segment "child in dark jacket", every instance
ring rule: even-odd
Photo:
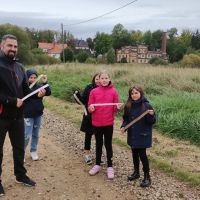
[[[99,82],[99,73],[97,73],[93,76],[92,83],[88,85],[87,85],[85,89],[84,90],[82,95],[77,95],[82,103],[84,104],[85,108],[87,111],[87,115],[84,113],[81,125],[80,130],[85,133],[84,148],[85,157],[85,161],[88,165],[92,164],[92,158],[90,150],[91,148],[91,141],[93,133],[94,133],[92,125],[91,113],[89,113],[87,109],[88,105],[89,97],[91,91],[98,86]]]
[[[39,131],[41,124],[41,120],[43,113],[44,108],[43,101],[42,103],[43,98],[31,99],[31,98],[26,101],[25,100],[24,109],[24,114],[25,134],[25,151],[30,139],[31,139],[31,146],[30,151],[32,160],[38,160],[39,158],[37,153],[37,149],[39,137]],[[27,79],[28,77],[29,86],[35,81],[38,76],[37,71],[33,69],[30,69],[26,71]],[[37,89],[43,85],[41,85],[36,83],[32,88],[31,90],[33,91]],[[47,96],[51,95],[51,91],[49,87],[47,87],[45,96]],[[42,81],[44,85],[45,84],[47,83],[47,77],[46,75],[42,77]]]
[[[99,87],[96,88],[91,91],[88,104],[88,109],[91,114],[92,112],[92,124],[94,128],[96,144],[96,164],[89,172],[90,175],[96,175],[101,169],[101,165],[100,167],[101,159],[103,142],[105,144],[107,159],[107,173],[108,179],[113,179],[114,177],[114,171],[112,165],[112,157],[113,155],[112,144],[113,128],[115,112],[119,111],[122,108],[123,104],[119,103],[119,99],[118,94],[111,81],[110,82],[110,77],[108,73],[107,72],[104,72],[100,73],[100,82]]]
[[[152,126],[156,121],[155,113],[152,107],[144,96],[144,92],[142,88],[139,86],[134,86],[129,89],[129,96],[124,108],[124,112],[123,121],[121,128],[121,132],[124,133],[125,131],[125,126],[138,117],[143,113],[146,111],[148,111],[146,115],[134,124],[128,128],[128,136],[127,141],[132,150],[132,154],[134,167],[134,171],[132,175],[128,176],[128,180],[131,181],[138,179],[140,176],[139,168],[139,164],[140,160],[141,160],[143,167],[144,174],[144,178],[141,184],[139,185],[142,187],[147,187],[151,185],[151,181],[149,173],[149,163],[148,158],[146,152],[146,148],[150,148],[152,145]]]

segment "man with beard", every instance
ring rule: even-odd
[[[32,187],[37,184],[26,175],[26,170],[24,166],[24,130],[23,107],[23,103],[22,98],[26,95],[31,92],[28,86],[24,69],[21,63],[17,62],[16,58],[18,47],[17,38],[13,35],[3,35],[0,48],[0,196],[3,196],[5,193],[1,181],[2,168],[3,150],[4,141],[7,133],[8,132],[12,147],[13,152],[14,168],[14,174],[16,177],[16,182]],[[39,98],[45,95],[45,92],[44,88],[33,98]]]

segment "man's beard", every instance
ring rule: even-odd
[[[10,59],[14,59],[16,56],[16,52],[12,51],[8,51],[7,55],[6,56]]]

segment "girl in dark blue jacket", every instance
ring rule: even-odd
[[[147,187],[151,185],[151,181],[149,173],[149,163],[148,158],[146,152],[146,148],[150,148],[152,145],[152,126],[156,121],[155,113],[152,107],[144,96],[144,92],[142,88],[139,86],[134,86],[129,89],[129,96],[124,108],[124,112],[123,121],[121,128],[121,133],[125,132],[125,126],[138,117],[147,110],[149,112],[142,118],[134,124],[128,128],[128,137],[127,141],[132,150],[132,154],[134,167],[134,172],[129,177],[128,175],[128,180],[131,181],[138,179],[140,176],[139,168],[139,164],[140,160],[141,160],[143,167],[144,174],[144,178],[141,184],[139,185],[142,187]]]

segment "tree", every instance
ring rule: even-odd
[[[172,62],[176,62],[182,59],[184,55],[189,50],[191,50],[191,43],[192,33],[190,31],[186,30],[183,31],[180,36],[178,36],[176,27],[171,29],[168,32],[168,34],[169,38],[167,42],[167,52],[169,56],[169,61]]]
[[[94,43],[92,39],[92,37],[91,39],[90,37],[86,39],[87,42],[90,49],[93,50],[94,50]]]
[[[152,39],[151,44],[152,50],[162,49],[161,48],[162,42],[162,32],[164,31],[158,30],[152,33]]]
[[[197,50],[198,49],[200,49],[200,34],[198,30],[198,28],[195,34],[194,32],[192,36],[191,43],[192,47]]]
[[[113,48],[109,49],[109,51],[107,53],[107,63],[110,64],[114,64],[115,62],[115,52]]]
[[[167,32],[169,39],[174,39],[178,34],[178,32],[177,28],[173,27],[174,28],[169,29]]]
[[[102,54],[102,55],[106,53],[112,46],[112,39],[110,35],[105,33],[99,33],[99,31],[96,35],[96,37],[94,39],[94,44],[95,48],[94,46],[97,55]]]
[[[190,30],[184,29],[186,30],[183,30],[179,38],[178,39],[181,43],[185,44],[188,48],[191,47],[192,33]]]
[[[65,48],[64,50],[65,62],[72,62],[74,58],[74,54],[72,50],[69,48]],[[63,60],[63,51],[60,55],[61,59],[62,62]]]
[[[169,56],[169,61],[172,62],[176,62],[182,59],[187,50],[187,46],[184,44],[178,41],[178,39],[174,40],[169,40],[167,44],[167,52]]]
[[[55,37],[54,39],[55,31],[47,30],[41,30],[43,31],[39,31],[38,34],[38,41],[43,42],[51,43],[54,42]]]
[[[150,30],[148,31],[147,31],[143,34],[142,39],[143,43],[148,46],[148,49],[150,50],[153,48],[151,46],[152,34]]]
[[[128,32],[123,26],[122,24],[118,24],[116,25],[115,25],[112,31],[112,35],[111,33],[112,39],[112,43],[113,43],[112,45],[115,50],[120,48],[124,46],[131,45],[131,36]]]
[[[138,30],[139,31],[132,31],[131,36],[131,40],[133,45],[142,44],[143,42],[143,33],[142,32]]]

